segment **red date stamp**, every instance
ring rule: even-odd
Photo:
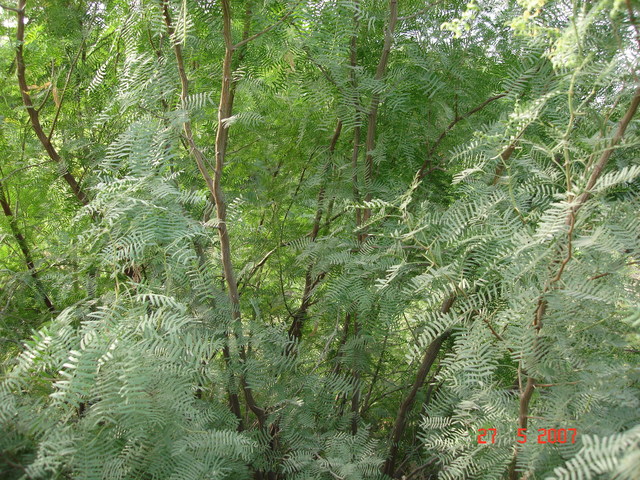
[[[573,428],[540,428],[537,432],[537,444],[557,444],[574,443],[577,435],[577,429]],[[497,428],[482,428],[478,430],[477,441],[478,444],[494,444],[497,436]],[[517,442],[522,444],[527,443],[527,429],[523,428],[519,428],[517,432]]]

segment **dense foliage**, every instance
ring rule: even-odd
[[[637,479],[640,468],[640,153],[639,106],[640,6],[633,0],[483,0],[461,1],[333,0],[21,0],[1,6],[0,107],[0,478],[197,480],[212,479]]]

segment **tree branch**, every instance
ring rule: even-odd
[[[216,204],[219,236],[221,241],[221,245],[224,275],[227,284],[231,303],[233,319],[238,321],[240,316],[237,285],[230,261],[229,240],[226,225],[225,205],[220,192],[220,177],[222,168],[221,164],[216,164],[216,180],[214,181],[208,171],[206,158],[194,141],[190,120],[186,119],[183,125],[184,136],[189,146],[190,152],[193,156],[209,190]],[[225,66],[223,87],[222,95],[228,95],[228,85],[230,81],[230,64],[231,58],[229,46],[230,30],[229,5],[227,0],[223,0],[223,8],[226,12],[224,23],[227,52],[225,56]],[[184,106],[187,102],[189,85],[184,64],[181,45],[173,42],[173,49],[177,64],[181,85],[181,101]],[[239,421],[239,430],[243,429],[242,415],[238,395],[232,391],[228,391],[230,408]],[[174,30],[167,0],[161,0],[161,5],[163,17],[169,36],[174,35]],[[231,353],[229,348],[226,344],[223,348],[223,357],[225,362],[228,367],[231,361]],[[218,122],[218,135],[222,131],[226,131],[222,121]],[[216,158],[219,154],[217,139],[216,141]],[[227,86],[227,90],[224,89],[225,82]]]
[[[25,29],[25,12],[26,0],[19,0],[18,5],[18,9],[11,9],[17,12],[17,18],[18,22],[16,32],[16,38],[17,42],[16,51],[17,77],[21,95],[24,104],[27,110],[33,130],[49,156],[53,161],[64,166],[64,162],[44,131],[40,122],[38,112],[34,107],[30,96],[26,79],[26,70],[23,53],[23,49]],[[79,184],[74,176],[67,170],[65,165],[65,172],[62,176],[71,188],[72,192],[81,204],[86,205],[89,203],[88,197]]]
[[[14,12],[19,14],[23,12],[23,9],[10,7],[3,4],[0,4],[0,7],[6,10]]]
[[[273,24],[259,32],[248,37],[236,44],[231,49],[236,50],[272,30],[285,21],[288,17],[292,15],[295,10],[302,2],[302,0],[300,0],[284,15],[277,21]]]
[[[302,335],[302,328],[307,315],[307,311],[312,304],[311,298],[315,288],[325,276],[324,272],[314,278],[312,274],[313,265],[309,265],[305,273],[305,284],[303,290],[301,302],[297,310],[293,313],[292,318],[293,319],[288,331],[289,337],[299,341]],[[326,180],[318,192],[316,213],[315,214],[311,232],[309,236],[312,242],[316,240],[321,226],[321,222],[323,214],[323,205],[326,188]],[[342,121],[338,120],[332,137],[329,146],[329,160],[325,166],[325,173],[329,166],[329,163],[332,159],[339,139],[342,131]],[[290,353],[294,350],[291,348],[286,352]]]
[[[9,223],[10,228],[15,239],[23,255],[29,274],[32,278],[36,289],[46,307],[50,312],[54,312],[55,308],[42,283],[38,275],[30,248],[24,236],[20,230],[17,220],[13,212],[8,198],[5,194],[3,185],[0,181],[0,205]]]
[[[454,127],[459,122],[468,118],[475,113],[479,112],[491,103],[506,96],[506,93],[501,93],[487,99],[479,105],[460,116],[456,116],[442,132],[427,152],[426,158],[418,173],[418,180],[420,181],[429,173],[427,170],[431,158],[438,146],[442,141]]]
[[[568,251],[556,274],[546,285],[538,299],[533,325],[536,329],[535,346],[548,305],[545,296],[561,278],[567,264],[570,260],[572,253],[571,248],[573,231],[577,213],[590,197],[592,190],[605,167],[614,149],[621,141],[627,128],[637,111],[640,104],[640,87],[637,87],[629,107],[620,121],[609,146],[603,152],[593,168],[586,185],[583,193],[577,197],[575,203],[569,212],[565,222],[569,228],[568,233]],[[527,380],[526,385],[520,397],[519,410],[519,428],[527,428],[527,421],[529,417],[529,405],[535,389],[535,379],[527,373]],[[509,480],[517,480],[517,475],[516,469],[518,450],[516,450],[509,468]]]
[[[576,213],[590,197],[592,188],[594,187],[616,146],[620,143],[628,126],[636,113],[640,104],[640,87],[637,87],[635,91],[630,105],[625,114],[619,123],[615,133],[611,140],[609,147],[605,149],[596,163],[585,187],[585,191],[577,198],[571,213],[567,217],[566,223],[568,226],[571,222],[571,215]]]
[[[390,442],[389,453],[383,467],[383,473],[392,477],[394,476],[400,441],[404,433],[406,425],[406,419],[412,408],[418,392],[423,385],[428,374],[436,359],[441,347],[444,342],[450,335],[452,331],[448,330],[433,340],[425,352],[413,384],[409,392],[404,399],[398,411],[394,424],[390,438]],[[443,303],[440,310],[442,314],[448,313],[455,299],[455,296],[449,296]]]
[[[65,80],[65,84],[62,91],[60,98],[56,106],[57,107],[47,139],[50,140],[54,132],[57,121],[59,116],[66,92],[71,76],[73,72],[81,54],[82,50],[84,46],[85,41],[84,38],[70,67]],[[56,86],[52,85],[52,90]],[[55,100],[55,94],[54,97]]]
[[[367,129],[367,133],[365,143],[366,156],[365,161],[365,181],[371,183],[373,180],[373,153],[376,143],[376,133],[378,109],[380,101],[380,94],[374,94],[372,100],[368,116]],[[385,74],[387,67],[395,30],[398,20],[398,7],[397,0],[389,0],[389,16],[387,28],[385,29],[384,42],[381,54],[375,75],[375,80],[382,80]],[[371,215],[371,208],[364,208],[362,222],[367,222]],[[372,197],[369,187],[364,201],[370,201]]]

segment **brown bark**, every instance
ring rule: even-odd
[[[206,158],[194,141],[190,120],[186,120],[183,125],[183,132],[191,153],[195,160],[198,168],[216,204],[219,225],[219,235],[225,239],[226,251],[222,250],[223,266],[230,263],[230,252],[228,235],[224,221],[226,217],[224,203],[222,207],[222,220],[220,216],[220,207],[217,203],[221,197],[219,175],[216,184],[208,171]],[[181,45],[173,42],[173,48],[181,84],[181,101],[185,106],[188,96],[189,86],[185,68]],[[230,281],[236,288],[228,290],[232,308],[234,321],[239,321],[239,307],[237,287],[232,268],[229,277],[225,266],[225,279],[228,286]],[[239,421],[239,430],[243,429],[242,414],[238,395],[230,389],[228,393],[230,408]],[[167,0],[162,0],[161,4],[164,21],[170,37],[174,34],[174,30]],[[232,362],[231,353],[227,345],[223,349],[223,357],[227,366]],[[226,69],[230,69],[231,55],[225,55],[225,62],[230,62]],[[228,103],[228,89],[226,93]]]
[[[239,298],[236,279],[231,259],[230,240],[226,220],[226,204],[221,185],[221,179],[224,167],[229,131],[226,122],[231,116],[233,104],[233,96],[231,95],[232,67],[234,48],[231,36],[231,14],[229,0],[222,0],[223,20],[223,33],[225,45],[225,53],[223,63],[222,81],[218,113],[218,125],[215,142],[215,156],[214,179],[212,187],[212,193],[215,200],[222,260],[225,279],[227,285],[230,302],[232,306],[234,320],[240,321]]]
[[[395,466],[399,450],[399,445],[405,430],[406,424],[406,419],[414,404],[418,392],[423,386],[429,372],[435,361],[443,343],[450,335],[452,331],[448,330],[433,340],[427,349],[424,354],[419,368],[411,388],[401,404],[396,417],[390,438],[389,454],[383,468],[383,473],[392,477],[395,472]],[[443,302],[440,312],[444,314],[448,313],[455,299],[455,296],[451,296]]]
[[[232,262],[230,239],[226,222],[226,204],[221,185],[221,179],[223,172],[229,135],[228,125],[226,123],[232,114],[234,96],[232,88],[232,65],[235,47],[232,40],[231,21],[231,12],[229,0],[221,0],[223,16],[223,34],[225,47],[220,98],[218,112],[218,125],[215,142],[215,156],[214,179],[212,187],[212,192],[215,202],[218,224],[218,229],[224,277],[232,310],[232,316],[234,323],[234,327],[237,331],[241,331],[241,317],[239,296],[237,282]],[[240,379],[247,405],[256,416],[261,428],[265,427],[266,416],[265,412],[255,401],[252,390],[246,382],[243,375]],[[239,351],[241,359],[245,360],[244,349],[240,347]]]
[[[576,199],[576,204],[571,211],[574,216],[578,211],[590,197],[591,191],[602,172],[615,148],[621,141],[629,124],[636,113],[640,104],[640,86],[635,91],[630,105],[625,114],[619,123],[615,133],[610,143],[610,146],[604,150],[594,167],[585,187],[585,191]],[[566,223],[569,224],[572,215],[568,215]]]
[[[515,150],[516,146],[516,141],[514,141],[501,153],[501,157],[502,163],[499,163],[495,171],[493,179],[491,182],[491,185],[496,186],[504,170],[504,164],[511,156]]]
[[[271,26],[252,36],[247,36],[251,12],[249,7],[246,12],[245,25],[242,42],[233,45],[231,25],[231,9],[229,0],[221,0],[225,52],[223,63],[221,90],[218,111],[218,125],[215,141],[215,162],[213,180],[208,171],[206,159],[194,141],[190,121],[186,120],[182,127],[191,152],[215,202],[224,279],[231,306],[234,334],[240,337],[242,328],[238,286],[232,262],[230,239],[226,222],[226,204],[221,184],[221,178],[223,173],[229,136],[228,126],[226,123],[232,114],[235,89],[232,82],[232,73],[234,61],[234,52],[243,47],[251,41],[274,28],[293,12],[293,9]],[[261,429],[265,427],[267,413],[257,403],[250,387],[242,375],[240,379],[247,406],[256,416]],[[184,67],[181,46],[174,43],[174,50],[182,86],[181,99],[184,105],[188,95],[188,81]],[[163,0],[163,15],[169,33],[172,34],[174,30],[172,25],[167,2]],[[230,392],[231,408],[239,419],[239,402],[236,394]],[[229,364],[232,360],[228,347],[224,348],[225,359]],[[239,348],[239,357],[243,363],[246,359],[245,348]],[[268,476],[272,477],[272,472],[268,472]]]
[[[25,31],[25,14],[26,0],[18,0],[16,38],[17,42],[16,51],[17,78],[23,103],[27,110],[32,127],[38,139],[51,159],[59,165],[64,165],[64,162],[44,131],[40,122],[39,113],[34,106],[29,93],[28,85],[26,79],[26,69],[23,52],[24,37]],[[74,195],[82,205],[87,205],[89,202],[88,197],[77,181],[73,174],[67,171],[65,165],[65,172],[62,176],[70,187]]]
[[[406,422],[406,417],[411,410],[418,391],[422,387],[431,368],[444,341],[450,336],[451,332],[447,331],[433,341],[427,349],[424,355],[415,380],[409,392],[403,401],[397,415],[391,435],[391,441],[389,453],[386,461],[383,467],[383,473],[392,476],[395,472],[395,466],[397,459],[399,448],[399,443],[404,433]],[[503,162],[507,162],[515,150],[516,144],[514,140],[501,154],[501,158]],[[441,307],[441,312],[444,314],[448,312],[455,300],[455,296],[448,297]],[[497,182],[496,178],[499,178],[500,170],[497,170],[492,185]]]
[[[10,228],[15,239],[23,255],[25,263],[34,283],[36,289],[41,297],[44,304],[50,312],[54,312],[55,308],[42,283],[38,275],[30,248],[24,236],[20,230],[17,219],[13,213],[8,197],[5,195],[4,188],[0,181],[0,205],[9,223]]]

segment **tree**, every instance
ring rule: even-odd
[[[428,479],[633,478],[640,467],[638,269],[640,247],[637,60],[640,37],[637,6],[630,1],[533,1],[411,2],[359,0],[178,1],[20,2],[4,6],[0,66],[8,74],[2,81],[0,200],[1,323],[0,470],[2,478],[155,479]]]

